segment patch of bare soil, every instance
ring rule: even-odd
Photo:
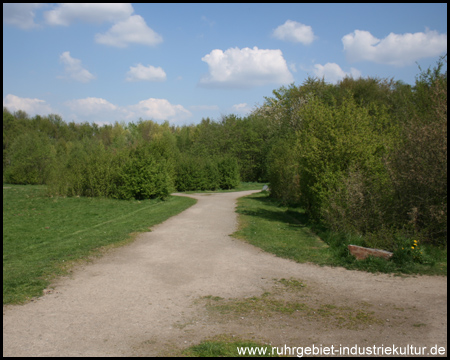
[[[447,278],[423,276],[413,277],[397,277],[299,263],[277,257],[229,236],[237,227],[237,216],[234,211],[236,199],[254,192],[187,195],[199,200],[196,204],[182,213],[153,228],[152,232],[142,234],[131,244],[110,251],[100,258],[74,269],[70,276],[57,280],[45,295],[25,305],[3,307],[3,356],[154,356],[179,355],[183,349],[220,334],[269,343],[275,346],[358,346],[363,347],[384,346],[447,347]]]

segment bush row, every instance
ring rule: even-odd
[[[208,158],[189,155],[184,155],[178,160],[176,168],[176,177],[175,186],[178,191],[205,190],[228,189],[232,189],[238,186],[240,182],[239,169],[238,164],[236,159],[231,157],[212,157]]]
[[[280,128],[281,140],[273,141],[268,157],[267,170],[272,196],[286,203],[299,203],[307,210],[311,218],[336,232],[364,235],[367,245],[393,251],[398,250],[399,238],[416,238],[429,243],[445,245],[447,241],[447,77],[438,70],[423,73],[418,79],[414,88],[400,83],[387,83],[368,79],[346,80],[335,86],[312,80],[299,88],[294,87],[277,92],[278,99],[267,102],[265,112],[270,114],[273,124]]]
[[[165,198],[173,191],[231,189],[240,184],[237,159],[230,157],[200,157],[186,154],[178,155],[171,145],[162,141],[143,142],[132,148],[124,147],[116,149],[106,147],[103,142],[86,138],[81,141],[65,143],[64,147],[57,148],[47,136],[34,132],[28,132],[17,137],[12,146],[12,156],[4,174],[5,182],[17,184],[48,184],[49,194],[68,196],[110,197],[120,199],[132,199]]]

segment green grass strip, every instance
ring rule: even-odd
[[[307,218],[303,210],[299,209],[290,209],[272,200],[264,192],[254,194],[238,199],[237,213],[239,214],[240,229],[232,235],[235,237],[242,239],[269,252],[273,253],[278,256],[291,259],[301,263],[312,262],[323,265],[331,263],[330,256],[327,245],[314,234],[307,225]]]
[[[311,229],[311,224],[304,210],[297,207],[286,207],[268,196],[268,192],[262,192],[243,197],[238,199],[237,212],[239,216],[240,229],[232,235],[246,241],[266,251],[281,257],[291,259],[300,263],[312,262],[319,265],[340,266],[354,270],[360,270],[374,273],[378,272],[400,274],[447,275],[447,249],[423,245],[424,253],[430,261],[423,264],[410,261],[402,263],[380,258],[370,257],[364,260],[356,260],[349,252],[347,246],[350,244],[363,245],[364,238],[357,235],[335,233],[331,231],[317,227],[317,236]]]
[[[185,197],[170,197],[165,201],[157,200],[129,201],[99,198],[72,197],[68,198],[46,196],[46,186],[20,186],[7,184],[3,190],[3,304],[21,303],[41,294],[55,276],[66,273],[69,264],[99,253],[99,248],[120,245],[130,240],[130,234],[147,231],[151,227],[179,213],[194,204],[196,200]]]

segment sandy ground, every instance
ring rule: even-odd
[[[109,251],[102,257],[74,269],[69,276],[58,279],[42,297],[22,306],[3,306],[3,356],[150,356],[179,355],[184,348],[220,334],[270,343],[277,346],[355,346],[406,346],[427,347],[426,352],[436,345],[447,348],[447,277],[399,277],[298,263],[277,257],[229,236],[237,228],[236,199],[255,191],[189,195],[199,201],[182,213],[153,228],[152,232],[141,234],[132,244]],[[264,298],[269,293],[279,301],[298,302],[315,311],[288,313],[267,308],[267,312],[250,311],[240,308],[233,312],[216,311],[210,305],[216,301],[204,297],[222,297],[216,304],[244,302],[250,297]],[[305,285],[300,291],[284,288],[279,279],[295,279]],[[351,327],[344,320],[352,314],[359,314]]]

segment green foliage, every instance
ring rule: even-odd
[[[236,188],[240,184],[239,169],[238,164],[236,159],[229,157],[201,157],[184,154],[178,161],[176,169],[176,187],[178,191],[209,190],[223,189],[223,190]]]
[[[285,139],[281,138],[274,141],[270,151],[267,156],[267,178],[270,183],[271,195],[275,198],[280,200],[285,204],[300,203],[300,182],[298,156],[298,149],[295,145],[295,138],[291,138]]]
[[[369,109],[357,105],[352,97],[346,97],[341,104],[330,108],[318,99],[311,100],[300,110],[299,115],[302,119],[302,129],[298,133],[300,180],[301,201],[316,220],[328,215],[329,221],[333,219],[329,215],[333,195],[342,188],[345,179],[354,171],[359,171],[366,176],[377,175],[370,178],[379,183],[372,185],[379,188],[383,187],[388,180],[388,175],[383,169],[382,157],[393,136],[393,132],[389,126],[385,111],[374,106]],[[342,206],[342,203],[337,203],[336,206]]]
[[[258,193],[238,199],[237,212],[239,216],[239,229],[233,235],[280,257],[291,259],[300,263],[309,262],[321,265],[338,266],[372,272],[395,273],[414,273],[434,275],[447,275],[447,248],[432,247],[419,241],[415,241],[398,233],[391,234],[396,230],[386,229],[386,234],[392,242],[390,250],[394,252],[394,256],[389,260],[371,257],[364,260],[356,260],[347,249],[350,244],[368,247],[375,239],[365,236],[333,231],[314,222],[303,209],[296,207],[287,207],[263,193]]]
[[[271,196],[286,204],[301,203],[314,220],[335,231],[363,235],[373,244],[392,247],[398,234],[438,245],[446,245],[447,234],[447,73],[442,73],[446,56],[434,67],[420,72],[413,86],[391,79],[365,78],[346,78],[335,84],[328,84],[324,80],[310,77],[299,87],[293,84],[279,88],[248,116],[243,118],[230,114],[217,121],[207,118],[196,125],[172,126],[141,119],[137,123],[105,125],[65,123],[56,115],[29,117],[23,110],[12,113],[3,108],[3,159],[4,181],[19,183],[46,183],[54,194],[125,198],[166,197],[172,188],[183,191],[231,189],[239,184],[239,178],[247,182],[270,182]]]
[[[403,239],[397,243],[397,248],[394,252],[392,260],[398,264],[403,265],[410,263],[415,263],[433,266],[436,264],[436,260],[432,257],[428,255],[420,244],[418,240]]]
[[[369,246],[375,245],[388,249],[394,247],[398,235],[418,238],[422,241],[442,245],[447,241],[447,75],[442,73],[444,56],[435,68],[420,72],[414,87],[392,79],[362,78],[358,79],[346,78],[334,85],[326,84],[323,80],[309,78],[299,87],[283,87],[273,92],[274,98],[266,98],[266,103],[253,113],[267,119],[271,133],[270,149],[266,157],[266,169],[270,181],[271,195],[285,203],[301,203],[316,222],[321,222],[334,231],[364,235]]]
[[[411,225],[422,240],[438,244],[445,244],[447,240],[447,79],[445,75],[429,71],[416,83],[415,90],[416,106],[411,116],[402,128],[401,140],[389,157],[386,162],[396,194],[395,210],[398,218]]]
[[[174,175],[173,171],[173,167],[170,160],[157,153],[152,146],[144,144],[131,151],[127,162],[119,169],[117,183],[115,184],[116,190],[112,196],[121,199],[129,199],[134,198],[136,199],[167,198],[174,189],[173,179]]]
[[[33,132],[25,132],[15,138],[9,149],[9,154],[7,160],[8,165],[4,174],[4,180],[9,183],[14,184],[44,184],[48,178],[53,159],[55,155],[55,150],[50,141],[44,134]]]
[[[231,189],[237,187],[240,183],[239,167],[236,159],[232,157],[224,157],[219,160],[217,165],[219,173],[220,178],[219,179],[219,187],[222,189]]]
[[[178,161],[177,166],[176,187],[178,191],[205,190],[217,190],[220,186],[220,175],[217,163],[214,159],[210,158],[192,156],[185,154]]]
[[[102,143],[92,139],[84,139],[84,140],[70,144],[58,154],[58,161],[54,168],[49,184],[49,192],[55,195],[75,196],[104,197],[111,196],[118,166],[114,158],[112,153],[107,150]]]

